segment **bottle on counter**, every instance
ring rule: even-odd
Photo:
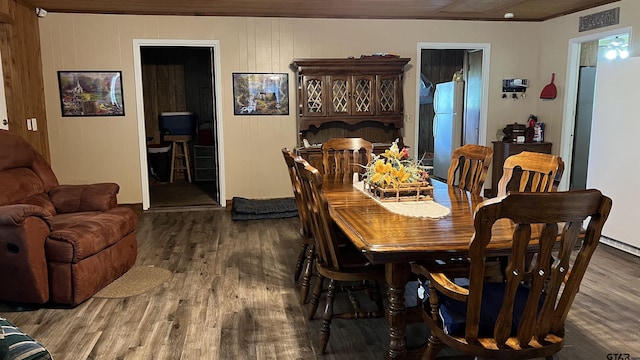
[[[533,141],[536,142],[543,142],[544,140],[544,123],[536,123],[534,126],[534,134]]]

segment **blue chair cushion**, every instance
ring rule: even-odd
[[[11,360],[15,359],[28,360],[51,360],[52,357],[48,350],[41,344],[28,335],[23,332],[13,324],[3,318],[0,318],[0,360]]]
[[[500,309],[502,305],[505,291],[505,283],[485,283],[483,287],[483,295],[481,303],[481,308],[479,328],[479,336],[484,337],[493,337],[493,331]],[[443,328],[446,334],[454,336],[464,336],[466,323],[467,305],[465,302],[457,301],[442,294],[438,294],[438,298],[440,303],[440,314],[443,324]],[[522,285],[517,289],[512,322],[511,334],[515,335],[523,313],[529,293],[529,289]],[[539,306],[540,310],[544,299],[541,299]]]

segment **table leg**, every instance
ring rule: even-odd
[[[407,353],[405,334],[406,333],[407,319],[404,294],[405,286],[409,280],[410,270],[410,263],[392,263],[385,266],[385,275],[388,286],[389,296],[389,302],[387,315],[390,337],[389,351],[387,355],[387,359],[402,359],[406,357]]]

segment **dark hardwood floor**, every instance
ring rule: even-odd
[[[320,320],[305,321],[305,307],[298,304],[298,289],[291,276],[300,246],[297,218],[233,222],[229,210],[169,212],[146,212],[141,215],[138,232],[139,252],[136,266],[155,266],[169,269],[173,274],[169,281],[145,294],[123,299],[91,299],[73,309],[51,305],[33,308],[0,302],[0,314],[46,345],[57,360],[102,359],[383,359],[387,344],[386,319],[360,320],[334,320],[326,356],[317,355]],[[607,359],[608,353],[627,353],[631,358],[640,357],[640,343],[637,339],[640,326],[640,259],[602,245],[594,257],[568,319],[566,347],[559,353],[559,359]],[[424,328],[412,325],[410,342],[417,345],[424,336]]]
[[[180,179],[173,183],[163,182],[150,182],[149,191],[150,189],[150,207],[154,210],[160,210],[179,207],[195,207],[199,208],[208,207],[218,207],[220,206],[215,199],[214,188],[215,184],[211,182],[193,182],[189,183]]]

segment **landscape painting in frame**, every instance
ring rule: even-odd
[[[234,115],[289,115],[289,101],[288,74],[284,73],[233,73]]]
[[[122,84],[121,75],[121,71],[58,71],[58,75],[60,95],[62,112],[62,116],[124,116],[124,110]]]

